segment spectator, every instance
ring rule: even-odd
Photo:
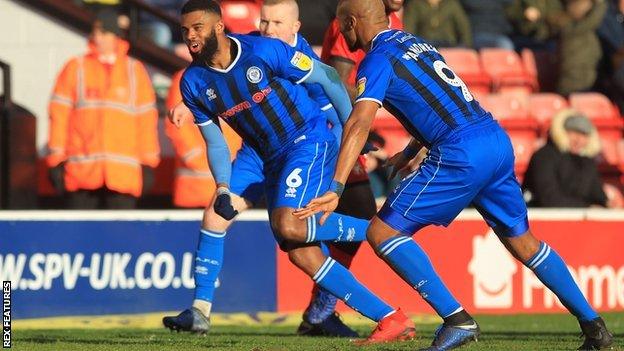
[[[320,46],[323,42],[323,35],[336,15],[336,9],[338,4],[338,0],[317,0],[313,1],[307,0],[299,0],[297,1],[300,11],[300,18],[302,25],[300,33],[311,45]]]
[[[125,14],[127,9],[123,2],[120,0],[81,0],[76,2],[79,3],[90,11],[95,14],[99,13],[103,11],[112,11],[118,14],[117,18],[117,22],[118,26],[124,30],[129,30],[130,21],[129,17]]]
[[[142,36],[150,40],[161,47],[169,49],[173,48],[173,34],[172,29],[167,22],[153,15],[146,13],[142,13],[140,19],[140,31]],[[187,0],[144,0],[145,3],[150,6],[158,9],[165,13],[170,15],[176,19],[179,15],[179,11],[186,1]]]
[[[598,35],[601,41],[604,55],[604,62],[601,77],[601,82],[604,86],[604,91],[619,105],[621,113],[624,113],[624,0],[610,0],[608,3],[608,9],[604,18],[598,30]]]
[[[470,25],[468,18],[465,13],[458,0],[414,0],[406,4],[403,18],[404,26],[406,31],[421,37],[438,47],[461,46],[468,47],[472,47],[472,39]]]
[[[203,208],[210,203],[216,190],[216,184],[208,166],[205,143],[198,128],[190,120],[178,129],[173,123],[166,121],[165,131],[173,146],[175,154],[175,171],[173,189],[173,204],[178,207],[193,208]],[[179,71],[174,75],[166,102],[167,110],[171,109],[182,101],[179,85],[183,71]],[[221,125],[233,159],[241,145],[241,139],[224,121]]]
[[[517,50],[524,48],[528,48],[536,50],[545,49],[550,50],[554,50],[556,46],[554,38],[556,32],[556,28],[555,24],[557,19],[561,14],[563,10],[560,0],[515,0],[511,7],[507,10],[510,20],[514,26],[517,36],[514,37],[514,43]]]
[[[560,20],[559,64],[560,64],[557,92],[562,95],[566,96],[574,92],[588,91],[593,87],[597,77],[598,64],[602,56],[601,48],[596,31],[600,25],[605,14],[607,6],[604,0],[567,0],[565,13]]]
[[[461,0],[463,6],[470,20],[472,31],[473,44],[476,49],[480,49],[486,47],[495,47],[513,50],[514,46],[509,36],[513,32],[513,28],[506,15],[506,9],[514,0]]]
[[[127,55],[129,44],[120,38],[121,30],[117,23],[117,14],[111,11],[102,11],[98,15],[92,30],[87,54],[74,58],[67,62],[57,79],[49,106],[50,120],[49,154],[46,160],[50,169],[50,177],[57,191],[65,194],[70,208],[134,208],[139,196],[147,191],[153,181],[151,168],[156,167],[159,162],[159,149],[157,129],[157,112],[155,104],[155,95],[144,65]]]
[[[589,207],[594,205],[608,207],[612,205],[608,200],[603,190],[603,185],[599,175],[597,165],[594,159],[600,151],[600,144],[597,131],[588,118],[573,110],[565,110],[560,112],[554,117],[550,131],[550,137],[546,145],[536,152],[533,156],[528,167],[524,184],[525,196],[531,206],[544,207]]]

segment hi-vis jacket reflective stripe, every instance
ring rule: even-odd
[[[187,123],[180,128],[178,128],[167,120],[165,130],[166,134],[171,140],[175,153],[176,158],[175,165],[176,169],[173,190],[173,202],[176,207],[204,207],[209,204],[216,190],[216,185],[208,166],[205,143],[198,128],[192,123]],[[174,75],[166,103],[167,109],[171,109],[182,100],[179,85],[183,71],[179,71]],[[241,138],[223,121],[221,126],[233,159],[241,145]]]
[[[127,55],[128,43],[120,39],[116,62],[111,65],[105,65],[98,60],[98,55],[92,43],[88,54],[70,60],[59,74],[49,105],[50,122],[47,164],[52,168],[65,160],[65,182],[68,192],[80,189],[97,189],[104,186],[117,192],[140,196],[142,187],[141,164],[156,168],[160,159],[160,150],[157,129],[158,115],[155,103],[155,94],[145,67],[138,61]]]

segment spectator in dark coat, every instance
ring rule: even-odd
[[[566,0],[566,11],[560,20],[559,57],[560,65],[557,92],[562,95],[566,96],[572,93],[591,90],[595,84],[598,72],[598,65],[602,55],[600,44],[596,32],[601,23],[607,8],[605,0]]]
[[[558,17],[561,16],[563,9],[560,0],[515,0],[512,6],[508,7],[508,17],[514,26],[516,35],[512,38],[517,50],[528,48],[535,50],[554,50],[556,46],[556,42],[554,39],[556,32],[556,28],[555,24]]]
[[[600,81],[604,92],[612,98],[618,105],[622,113],[624,113],[624,0],[609,0],[607,12],[597,32],[601,42],[604,56]]]
[[[597,131],[588,118],[573,110],[565,110],[554,116],[550,132],[550,138],[546,145],[536,152],[531,159],[523,186],[526,198],[530,206],[543,207],[586,207],[595,206],[612,207],[603,190],[603,184],[599,175],[597,165],[594,159],[600,151],[600,143]]]
[[[405,7],[403,21],[405,30],[425,39],[430,43],[437,47],[450,47],[455,46],[472,47],[472,35],[468,18],[465,13],[458,0],[411,0]]]
[[[460,0],[469,18],[473,34],[473,44],[476,49],[487,47],[498,47],[513,50],[515,46],[509,37],[513,32],[513,28],[506,15],[507,7],[512,4],[514,0]]]

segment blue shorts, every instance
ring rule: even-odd
[[[303,141],[296,144],[281,156],[271,161],[271,165],[266,165],[265,169],[266,181],[266,191],[267,203],[269,211],[280,207],[301,208],[314,198],[326,192],[329,188],[334,174],[338,152],[337,142],[333,139],[324,141]]]
[[[233,162],[232,167],[232,174],[230,184],[230,189],[231,193],[235,194],[245,199],[253,204],[259,203],[264,195],[265,188],[264,163],[257,153],[249,146],[244,142],[242,146],[237,153],[236,158]]]
[[[511,237],[523,234],[528,230],[527,208],[523,198],[520,186],[514,174],[514,155],[512,145],[507,133],[494,121],[476,126],[472,126],[439,145],[433,146],[420,168],[402,180],[389,197],[378,214],[379,218],[396,230],[409,235],[430,224],[447,226],[465,208],[472,203],[490,226],[500,236]]]

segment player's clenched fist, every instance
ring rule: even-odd
[[[193,116],[190,110],[183,102],[179,102],[176,106],[169,111],[168,116],[169,121],[179,128],[185,123],[193,120]]]

